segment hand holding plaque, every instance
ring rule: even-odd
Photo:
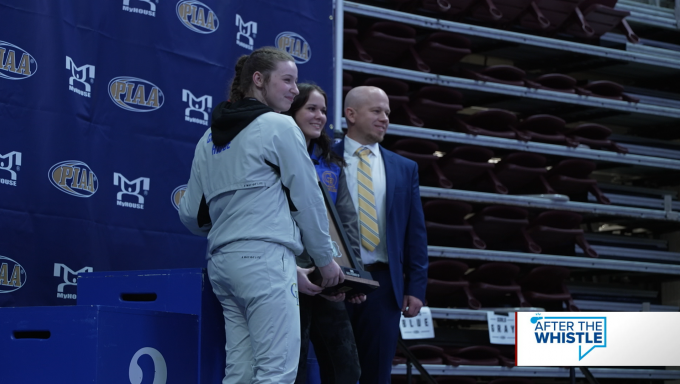
[[[379,283],[373,280],[369,273],[360,268],[349,244],[349,240],[339,219],[339,216],[334,206],[328,193],[322,183],[318,183],[324,196],[327,212],[329,219],[329,231],[331,238],[337,245],[342,256],[336,259],[337,263],[344,274],[344,281],[337,285],[330,287],[325,287],[323,294],[330,295],[335,295],[341,293],[345,293],[347,297],[361,293],[368,294],[379,287]],[[321,286],[322,276],[317,267],[309,276],[310,280],[315,284]]]

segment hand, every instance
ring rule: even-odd
[[[323,279],[321,285],[324,288],[328,287],[332,287],[344,282],[344,275],[338,264],[333,260],[327,265],[319,268],[321,274]]]
[[[352,296],[347,299],[348,302],[354,304],[360,304],[366,301],[366,295],[362,293],[360,293]]]
[[[403,299],[402,312],[404,316],[408,318],[417,316],[423,304],[421,300],[413,296],[405,295]]]
[[[319,296],[323,297],[323,298],[332,302],[340,302],[345,300],[345,293],[338,293],[340,294],[332,295],[328,295],[320,294]]]
[[[312,296],[322,292],[322,288],[312,283],[309,279],[308,275],[313,271],[315,267],[309,268],[302,268],[298,266],[297,271],[298,291],[301,293]]]

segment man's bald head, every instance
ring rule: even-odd
[[[349,107],[356,109],[366,103],[368,99],[379,95],[383,95],[387,97],[384,91],[378,87],[370,86],[359,86],[351,89],[345,97],[344,108],[345,110]]]
[[[371,86],[361,86],[353,88],[349,91],[345,99],[345,106],[344,110],[348,128],[347,136],[363,145],[368,145],[381,142],[389,124],[389,99],[386,94],[382,89]]]

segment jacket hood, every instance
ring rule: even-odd
[[[272,112],[274,110],[253,98],[247,98],[236,102],[224,101],[217,105],[212,114],[212,122],[211,127],[212,139],[216,147],[225,146],[230,142],[246,127],[254,120],[261,115],[268,112]]]

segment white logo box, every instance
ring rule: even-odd
[[[680,366],[680,354],[677,349],[680,344],[680,313],[676,312],[520,312],[516,314],[516,328],[517,366]]]

